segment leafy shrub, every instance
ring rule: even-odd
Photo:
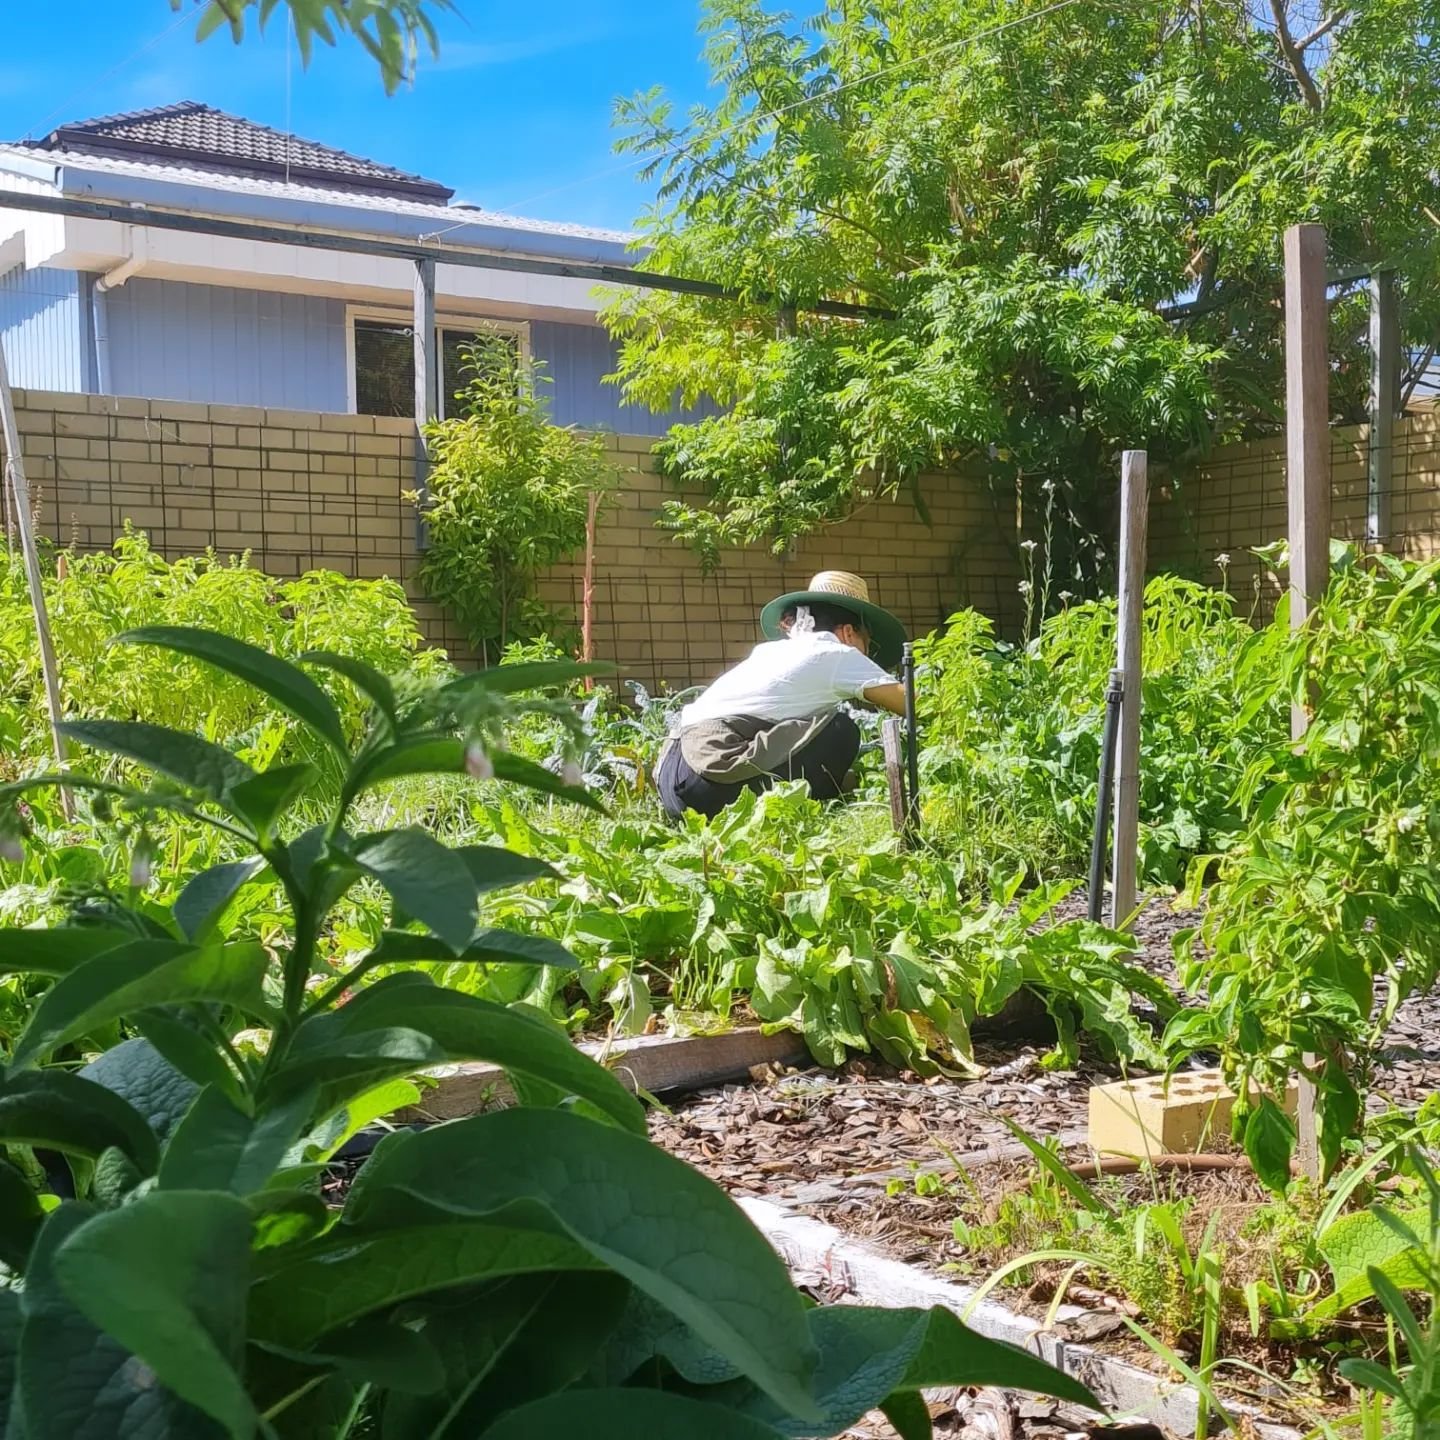
[[[970,1024],[995,1013],[1024,985],[1041,993],[1060,1031],[1055,1060],[1074,1060],[1077,1029],[1084,1029],[1109,1055],[1154,1064],[1161,1060],[1152,1030],[1130,1012],[1132,995],[1142,995],[1165,1017],[1174,1005],[1165,988],[1125,958],[1134,943],[1088,922],[1072,921],[1035,929],[1070,888],[1061,883],[1018,896],[1023,873],[996,872],[988,905],[962,892],[955,864],[930,852],[898,854],[884,808],[826,810],[797,784],[743,796],[710,824],[693,818],[680,834],[652,821],[628,817],[596,832],[574,827],[553,835],[508,806],[492,818],[506,842],[552,861],[566,881],[506,903],[516,923],[562,941],[581,958],[589,1003],[607,1003],[625,1027],[642,1030],[650,1019],[653,987],[668,999],[672,1021],[694,1024],[695,1012],[727,1018],[745,1006],[766,1023],[794,1025],[822,1063],[841,1064],[849,1050],[876,1051],[892,1063],[921,1072],[968,1066]]]
[[[1401,1001],[1434,985],[1440,955],[1440,700],[1434,680],[1440,669],[1440,561],[1422,565],[1381,554],[1362,559],[1342,550],[1331,587],[1303,630],[1289,636],[1284,604],[1271,632],[1257,635],[1239,656],[1233,683],[1242,700],[1236,727],[1261,710],[1294,703],[1310,707],[1310,727],[1298,745],[1277,736],[1248,764],[1239,793],[1247,815],[1244,831],[1222,860],[1198,929],[1182,939],[1182,982],[1208,1002],[1173,1021],[1168,1039],[1173,1049],[1218,1051],[1238,1093],[1265,1092],[1246,1117],[1245,1148],[1267,1182],[1283,1187],[1296,1133],[1277,1103],[1291,1074],[1304,1070],[1315,1080],[1319,1141],[1331,1167],[1362,1117],[1361,1095],[1375,1049]],[[1197,901],[1210,872],[1212,856],[1194,862],[1190,898]]]
[[[281,704],[344,769],[324,822],[299,829],[294,808],[317,778],[306,764],[255,770],[217,743],[144,721],[76,721],[71,736],[156,770],[164,780],[144,792],[70,778],[67,783],[127,810],[177,806],[243,845],[245,857],[192,875],[165,916],[130,908],[94,925],[0,932],[0,961],[8,971],[53,977],[0,1074],[0,1259],[24,1284],[0,1289],[0,1407],[33,1440],[146,1433],[203,1437],[486,1436],[493,1440],[626,1440],[639,1433],[759,1440],[840,1432],[878,1405],[908,1437],[932,1433],[921,1386],[998,1383],[1094,1404],[1085,1388],[1027,1354],[969,1332],[948,1310],[808,1309],[777,1256],[720,1189],[646,1141],[640,1103],[542,1017],[434,985],[414,963],[573,965],[559,945],[481,924],[480,896],[545,875],[545,864],[494,846],[448,847],[419,827],[356,833],[350,818],[358,797],[403,775],[490,773],[592,805],[589,797],[497,745],[521,692],[562,676],[527,664],[450,680],[406,701],[368,664],[332,654],[312,662],[343,675],[371,707],[363,740],[348,744],[337,707],[308,673],[242,641],[196,629],[151,627],[124,638],[208,663]],[[362,1123],[416,1097],[405,1077],[424,1065],[474,1057],[504,1064],[523,1106],[385,1139],[335,1214],[317,1192],[320,1164]],[[348,973],[313,989],[317,939],[341,896],[368,881],[390,898],[389,928]],[[272,946],[219,938],[225,907],[267,871],[284,887],[289,923]],[[40,1063],[66,1043],[108,1022],[138,1029],[80,1075]],[[31,1145],[70,1156],[76,1197],[48,1194],[29,1161]],[[14,835],[13,805],[44,777],[0,789],[0,813]],[[348,988],[381,964],[400,968],[347,1001]]]
[[[430,424],[426,432],[433,463],[423,513],[430,537],[419,574],[428,594],[454,611],[476,648],[488,659],[516,639],[527,640],[548,630],[555,617],[533,594],[536,573],[573,555],[584,543],[589,499],[613,489],[618,477],[599,436],[551,424],[532,369],[478,350],[470,352],[467,385],[459,398],[464,414]]]
[[[262,648],[293,657],[315,648],[361,659],[385,673],[411,672],[419,682],[448,670],[443,652],[426,648],[402,588],[392,580],[353,580],[329,571],[311,572],[291,581],[270,577],[241,558],[223,562],[213,553],[167,561],[153,552],[144,533],[127,529],[109,553],[65,554],[64,578],[51,574],[46,588],[66,709],[88,696],[104,696],[110,711],[234,741],[241,738],[272,752],[288,739],[292,722],[282,709],[242,683],[182,656],[160,651],[127,652],[110,646],[111,636],[147,624],[187,624],[219,629]],[[0,777],[18,774],[50,753],[38,655],[24,574],[17,554],[0,557]],[[347,734],[359,735],[365,712],[347,687],[337,684],[332,690]]]
[[[1074,605],[1045,621],[1036,639],[1019,650],[998,645],[986,618],[964,611],[919,649],[930,678],[921,691],[927,747],[923,759],[927,832],[937,844],[953,844],[985,866],[1004,856],[1035,867],[1078,868],[1086,862],[1094,820],[1105,688],[1115,653],[1115,601],[1111,599]],[[1143,873],[1163,883],[1179,883],[1190,855],[1225,848],[1242,821],[1234,795],[1249,763],[1262,747],[1284,736],[1284,703],[1274,694],[1246,708],[1237,724],[1235,665],[1246,646],[1268,654],[1272,643],[1234,614],[1229,594],[1161,575],[1146,585],[1140,805]]]

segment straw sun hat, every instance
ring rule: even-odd
[[[780,596],[765,606],[760,617],[762,631],[768,639],[777,639],[785,635],[780,621],[787,610],[800,605],[829,604],[854,613],[870,636],[872,658],[884,668],[893,670],[900,660],[906,636],[903,626],[892,614],[870,600],[868,586],[862,576],[840,571],[824,571],[813,576],[808,589]]]

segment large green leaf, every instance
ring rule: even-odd
[[[14,1288],[0,1289],[0,1423],[10,1418],[3,1432],[9,1440],[25,1440],[21,1433],[22,1423],[17,1422],[15,1397],[22,1321],[20,1296]]]
[[[460,774],[466,771],[466,743],[449,735],[427,733],[409,736],[375,755],[354,784],[356,792],[387,780],[419,774]],[[599,800],[582,786],[567,785],[562,778],[534,762],[504,750],[489,752],[496,778],[569,800],[595,810],[604,810]]]
[[[117,637],[114,643],[151,644],[186,654],[220,668],[261,690],[327,742],[343,758],[348,759],[348,750],[338,712],[322,688],[300,669],[246,642],[205,629],[169,626],[149,626],[132,630]]]
[[[298,1087],[364,1077],[367,1085],[426,1065],[455,1060],[487,1060],[590,1102],[633,1133],[644,1134],[643,1108],[618,1080],[575,1048],[562,1031],[517,1011],[427,983],[420,976],[397,976],[367,989],[344,1007],[308,1018],[297,1030],[285,1059],[271,1079],[272,1090],[290,1091]]]
[[[210,800],[223,804],[231,788],[254,778],[254,770],[229,750],[193,734],[145,722],[124,722],[99,719],[66,722],[60,727],[66,735],[86,745],[131,759],[206,795]]]
[[[16,1070],[34,1064],[44,1054],[105,1024],[151,1006],[185,1002],[209,1002],[251,1008],[259,1002],[261,982],[268,964],[267,952],[257,943],[189,947],[162,941],[140,941],[90,959],[55,984],[41,1000],[17,1044],[11,1064]]]
[[[412,1222],[421,1201],[440,1214],[484,1215],[524,1201],[544,1207],[580,1244],[663,1305],[794,1415],[815,1416],[808,1384],[817,1359],[804,1322],[804,1306],[778,1256],[732,1201],[713,1183],[649,1142],[566,1111],[523,1108],[481,1115],[423,1132],[392,1136],[377,1149],[353,1186],[341,1228],[364,1231]]]
[[[23,1273],[28,1255],[45,1216],[38,1197],[28,1178],[6,1160],[0,1160],[0,1261],[16,1273]],[[5,1336],[3,1318],[0,1314],[0,1348],[3,1348]],[[0,1397],[0,1417],[5,1413],[5,1401]],[[112,1154],[119,1153],[111,1150],[101,1153]]]
[[[272,1252],[262,1252],[256,1262],[261,1271],[250,1292],[251,1338],[292,1349],[306,1348],[331,1331],[398,1302],[478,1282],[525,1274],[604,1269],[603,1263],[567,1236],[519,1226],[500,1216],[493,1222],[468,1221],[454,1216],[449,1223],[417,1223],[371,1233],[338,1226],[316,1240]]]
[[[33,1250],[20,1300],[22,1321],[16,1382],[19,1415],[13,1412],[7,1435],[22,1440],[112,1440],[116,1437],[183,1437],[187,1440],[215,1440],[224,1430],[157,1381],[156,1372],[80,1312],[60,1285],[53,1263],[61,1246],[98,1216],[89,1206],[70,1202],[50,1214]]]
[[[402,910],[426,924],[455,951],[463,950],[475,930],[477,918],[477,886],[465,859],[420,828],[406,828],[360,837],[348,850],[357,865],[382,884]]]
[[[478,893],[486,893],[498,889],[527,884],[535,880],[545,878],[559,878],[557,872],[546,862],[501,847],[476,844],[455,847],[454,853],[460,856],[470,871]]]
[[[476,670],[452,680],[446,685],[444,695],[457,700],[471,693],[481,691],[493,694],[509,694],[555,688],[572,684],[581,679],[602,677],[616,673],[616,666],[609,662],[581,662],[556,660],[518,662]]]
[[[1306,1325],[1328,1320],[1374,1295],[1372,1269],[1403,1288],[1421,1288],[1425,1283],[1422,1259],[1415,1246],[1371,1209],[1339,1217],[1318,1237],[1317,1246],[1331,1269],[1333,1290],[1303,1314]],[[1429,1206],[1396,1207],[1392,1213],[1406,1226],[1422,1235],[1429,1229]]]
[[[319,773],[315,766],[308,764],[292,764],[281,766],[274,766],[232,789],[229,799],[232,811],[247,821],[256,833],[263,836],[271,830],[288,805],[316,779]]]
[[[153,1191],[120,1208],[95,1216],[69,1234],[53,1253],[53,1273],[66,1297],[89,1321],[144,1362],[173,1393],[218,1421],[235,1440],[250,1440],[258,1420],[240,1375],[246,1337],[246,1307],[250,1249],[250,1212],[233,1196],[213,1193]]]
[[[203,1089],[168,1144],[158,1174],[159,1189],[223,1191],[245,1196],[264,1188],[306,1127],[315,1101],[314,1091],[301,1091],[280,1104],[262,1109],[258,1115],[242,1114],[220,1090]]]
[[[619,1390],[568,1390],[507,1412],[481,1434],[483,1440],[576,1440],[635,1440],[643,1435],[661,1440],[753,1440],[777,1440],[778,1432],[763,1423],[720,1406],[658,1390],[623,1389]]]
[[[123,1151],[145,1175],[153,1173],[160,1157],[156,1135],[144,1116],[122,1097],[93,1080],[58,1069],[0,1074],[0,1143],[46,1148],[95,1160],[111,1147]]]
[[[456,955],[432,936],[390,930],[383,933],[375,948],[365,958],[366,969],[380,964],[434,961],[473,963],[518,963],[574,969],[579,965],[567,949],[555,941],[541,935],[528,935],[496,928],[478,930],[463,950]]]
[[[0,973],[30,973],[54,976],[65,975],[90,958],[133,942],[136,937],[134,931],[100,926],[66,926],[50,928],[0,929]]]
[[[393,729],[398,726],[397,704],[394,690],[388,678],[366,662],[326,650],[306,651],[299,657],[303,662],[321,666],[345,677],[364,695],[370,700]]]
[[[949,1309],[886,1309],[852,1306],[812,1308],[805,1317],[820,1357],[812,1392],[823,1418],[820,1434],[845,1432],[867,1413],[898,1395],[935,1387],[990,1386],[1038,1392],[1098,1409],[1102,1407],[1086,1387],[1033,1355],[970,1330]],[[752,1385],[738,1383],[717,1391],[728,1403],[790,1437],[816,1435],[815,1420],[791,1415]]]
[[[438,1394],[421,1398],[387,1397],[382,1440],[402,1440],[421,1434],[436,1440],[460,1440],[480,1433],[491,1417],[576,1382],[619,1319],[631,1287],[614,1272],[598,1271],[513,1278],[500,1285],[434,1297],[424,1308],[424,1334],[434,1347],[444,1367],[444,1382]]]
[[[143,1117],[150,1131],[163,1142],[168,1139],[190,1107],[200,1087],[166,1058],[149,1040],[136,1037],[107,1049],[80,1072],[81,1077],[103,1087],[124,1100]]]
[[[206,937],[229,903],[242,887],[266,869],[266,861],[258,855],[243,860],[218,864],[197,873],[187,882],[172,906],[172,913],[183,934],[192,941],[200,941]]]
[[[222,1054],[211,1041],[172,1011],[154,1009],[139,1012],[132,1017],[132,1023],[168,1064],[197,1087],[213,1086],[239,1103],[241,1093],[238,1078]]]

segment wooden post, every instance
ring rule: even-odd
[[[13,518],[19,536],[33,611],[55,756],[58,767],[64,769],[68,761],[68,745],[59,728],[63,713],[58,676],[58,669],[49,623],[32,515],[31,500],[24,468],[20,439],[3,347],[0,342],[0,433],[3,437],[7,459],[0,476],[0,488],[4,488],[7,474],[13,498]],[[59,795],[62,812],[67,821],[74,819],[70,791],[61,789]]]
[[[1139,765],[1142,676],[1143,609],[1148,521],[1147,451],[1129,449],[1122,454],[1120,498],[1121,502],[1117,619],[1117,662],[1123,688],[1117,749],[1114,800],[1114,858],[1112,872],[1111,924],[1116,929],[1129,922],[1137,902]]]
[[[591,491],[588,497],[582,594],[582,643],[581,660],[589,664],[594,659],[593,644],[594,573],[597,520],[600,495],[598,491]],[[587,676],[583,686],[588,693],[593,687],[593,679]]]
[[[1366,539],[1372,545],[1383,544],[1391,535],[1391,510],[1394,424],[1399,408],[1400,335],[1395,271],[1381,270],[1372,274],[1369,281],[1370,299],[1369,334],[1371,369],[1369,401],[1370,423],[1368,454],[1367,516]]]
[[[425,427],[439,416],[440,362],[435,312],[436,265],[433,259],[415,260],[413,334],[415,391],[414,396],[416,433],[414,470],[415,487],[420,503],[417,519],[417,546],[423,550],[425,544],[424,504],[427,498],[430,463]]]
[[[1328,318],[1324,228],[1311,223],[1289,227],[1284,236],[1286,405],[1290,625],[1293,631],[1306,623],[1312,604],[1322,596],[1328,579],[1331,499],[1328,379]],[[1303,1073],[1299,1078],[1298,1137],[1302,1172],[1317,1182],[1323,1178],[1316,1123],[1314,1087]],[[1292,706],[1292,739],[1303,737],[1308,724],[1307,708],[1299,704]]]
[[[887,715],[882,724],[882,744],[893,826],[897,834],[905,837],[908,832],[908,808],[905,790],[904,767],[900,717]]]

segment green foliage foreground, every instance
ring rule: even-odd
[[[74,721],[71,737],[159,774],[147,790],[66,778],[123,811],[179,810],[237,843],[242,856],[191,876],[168,911],[115,906],[100,924],[0,933],[0,965],[53,979],[0,1074],[0,1259],[24,1284],[0,1289],[0,1408],[29,1440],[91,1435],[495,1437],[626,1440],[641,1432],[741,1440],[836,1433],[879,1406],[908,1440],[931,1434],[920,1387],[995,1383],[1094,1404],[1086,1389],[1028,1354],[976,1335],[945,1310],[808,1309],[775,1253],[720,1189],[646,1141],[640,1103],[543,1016],[433,984],[414,964],[574,966],[559,945],[480,924],[480,896],[548,873],[543,863],[496,846],[447,846],[418,827],[356,831],[351,812],[367,790],[402,775],[492,773],[590,805],[591,797],[498,747],[504,729],[524,708],[512,692],[574,673],[572,667],[510,666],[444,682],[405,702],[380,672],[358,660],[317,653],[310,665],[339,672],[369,702],[370,722],[357,746],[312,674],[242,641],[196,629],[152,626],[121,639],[191,657],[263,692],[340,764],[343,780],[318,825],[294,820],[321,771],[302,761],[255,770],[220,745],[146,721]],[[415,1095],[404,1078],[426,1064],[486,1058],[507,1068],[521,1106],[382,1142],[336,1214],[316,1190],[321,1163],[360,1125]],[[312,988],[320,929],[345,892],[368,879],[389,897],[388,928],[345,975]],[[290,916],[283,944],[224,940],[216,927],[232,897],[268,872],[282,886]],[[62,1046],[114,1020],[140,1031],[79,1075],[41,1064]],[[59,1199],[34,1173],[37,1148],[68,1157],[77,1198]],[[12,847],[18,798],[55,780],[41,776],[0,790]],[[393,972],[341,1004],[347,989],[381,965]]]

